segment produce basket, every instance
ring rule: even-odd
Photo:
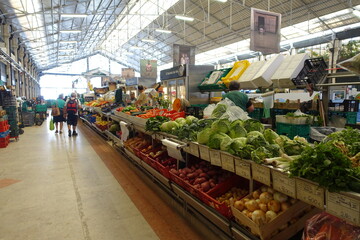
[[[8,134],[9,136],[10,131],[11,130],[7,130],[7,131],[0,132],[0,138],[5,138]],[[8,126],[9,126],[9,125],[8,124]]]
[[[11,126],[7,124],[8,122],[9,121],[2,121],[7,123],[5,124],[0,124],[0,133],[3,132],[8,131],[10,127]],[[1,121],[0,123],[2,123]]]
[[[250,62],[246,60],[236,61],[233,67],[226,76],[222,78],[223,83],[228,87],[231,81],[236,80],[238,80],[245,71],[250,65]]]
[[[248,180],[236,175],[234,175],[228,179],[224,182],[220,184],[206,193],[202,192],[199,193],[201,201],[205,203],[207,205],[213,208],[222,215],[229,219],[231,219],[233,216],[230,206],[223,202],[222,203],[215,198],[219,197],[228,192],[234,187],[241,187],[239,188],[244,189],[248,192],[241,197],[245,197],[248,193],[249,185],[249,180]]]
[[[199,89],[203,91],[208,90],[223,90],[227,88],[226,85],[220,80],[223,78],[230,72],[231,68],[227,68],[227,69],[214,70],[212,71],[206,76],[198,87]]]
[[[280,213],[274,218],[270,222],[257,224],[251,219],[242,212],[233,206],[231,206],[231,211],[235,218],[236,222],[250,229],[251,233],[258,236],[263,240],[276,239],[289,239],[300,230],[304,227],[304,223],[312,214],[311,210],[314,209],[309,205],[301,201],[297,201],[288,208],[288,209]],[[244,197],[245,198],[251,199],[252,193]]]
[[[277,121],[276,126],[276,132],[280,135],[285,135],[292,139],[296,136],[304,137],[304,138],[308,139],[310,134],[310,126],[309,124],[299,125],[301,124],[297,124],[279,123]]]
[[[6,148],[8,145],[10,141],[10,136],[9,133],[6,137],[2,138],[0,138],[0,148]]]
[[[167,151],[162,149],[162,147],[156,147],[156,148],[149,151],[145,153],[141,153],[142,157],[140,158],[147,163],[147,164],[151,166],[155,169],[156,169],[156,162],[160,160],[158,159],[165,158],[167,155]],[[159,156],[152,157],[150,154],[152,153],[156,155],[159,151],[163,152],[158,155]]]
[[[307,84],[316,84],[320,81],[327,75],[327,71],[326,70],[327,66],[323,58],[321,57],[319,58],[314,58],[305,60],[304,65],[304,66],[300,72],[297,76],[297,77],[293,78],[292,81],[296,86],[304,86]]]
[[[170,179],[170,174],[169,172],[172,167],[170,167],[170,166],[175,164],[175,168],[176,168],[177,160],[169,157],[164,161],[158,160],[160,161],[154,161],[155,167],[155,169],[159,172],[164,176],[169,179]]]

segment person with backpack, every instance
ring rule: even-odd
[[[65,103],[64,110],[64,117],[67,117],[68,133],[69,137],[73,136],[77,136],[76,128],[78,119],[78,111],[81,106],[81,105],[78,99],[77,100],[77,95],[76,93],[72,93],[70,99],[69,97]],[[74,131],[71,131],[71,127],[72,125],[72,130]]]

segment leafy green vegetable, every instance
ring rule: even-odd
[[[238,121],[235,121],[230,124],[230,128],[229,135],[231,138],[246,137],[247,133],[245,129],[245,128],[242,127],[242,121],[240,120],[236,120]]]
[[[327,141],[329,142],[316,144],[314,147],[307,146],[304,150],[299,158],[290,163],[290,170],[291,176],[297,176],[305,178],[318,183],[321,186],[326,188],[330,191],[347,191],[351,190],[360,192],[359,184],[355,184],[360,182],[360,171],[359,167],[353,168],[352,165],[352,161],[343,152],[338,146],[343,144],[336,141]]]
[[[260,147],[255,150],[251,152],[251,160],[252,160],[257,163],[262,163],[266,158],[270,158],[273,157],[272,154],[267,148],[263,147]]]
[[[284,142],[283,148],[285,153],[291,156],[292,155],[299,155],[305,148],[305,147],[309,146],[309,145],[305,138],[299,137],[294,137],[294,140],[290,140],[290,139]]]
[[[291,140],[291,139],[284,135],[279,135],[279,137],[275,139],[275,143],[276,143],[281,147],[283,148],[286,142]]]
[[[226,119],[219,119],[212,123],[211,129],[215,132],[220,132],[225,133],[229,132],[230,126],[230,122]]]
[[[263,146],[267,146],[268,144],[268,143],[265,139],[262,133],[257,131],[252,131],[247,134],[247,144],[253,145],[256,148]]]
[[[188,123],[186,122],[185,118],[180,118],[182,117],[175,119],[175,123],[176,122],[181,126],[185,125],[186,124]]]
[[[198,120],[196,117],[189,115],[191,116],[187,116],[186,119],[186,124],[190,125],[194,122]]]
[[[269,144],[274,144],[275,142],[275,138],[276,140],[279,136],[276,132],[269,128],[267,129],[265,129],[264,132],[264,136],[267,142],[271,143]]]
[[[241,137],[233,139],[232,144],[231,142],[231,147],[230,147],[235,153],[239,151],[246,145],[247,139],[246,137]]]
[[[197,142],[201,144],[207,144],[209,142],[209,138],[213,131],[212,132],[211,128],[205,128],[204,130],[200,131],[197,135]]]
[[[180,125],[176,122],[174,121],[170,121],[168,122],[164,122],[160,127],[161,131],[166,132],[171,132],[176,130],[179,126]]]
[[[256,149],[253,145],[247,144],[245,146],[237,150],[236,155],[244,159],[249,159],[250,161],[251,157],[251,153]]]
[[[145,130],[148,131],[156,131],[154,132],[160,131],[160,127],[164,122],[168,122],[169,120],[169,118],[161,116],[155,116],[157,117],[152,117],[148,119],[145,126]]]
[[[220,150],[224,151],[228,151],[230,149],[232,141],[234,141],[229,137],[224,137],[221,142],[220,145]]]
[[[253,119],[249,119],[245,121],[244,120],[244,125],[243,125],[247,132],[256,131],[258,131],[262,133],[264,132],[264,126],[261,124],[262,123],[258,121]]]
[[[332,133],[326,137],[323,141],[323,142],[327,142],[333,140],[343,141],[345,144],[349,149],[349,156],[353,156],[360,152],[360,130],[356,129],[347,128],[347,129],[340,131]]]
[[[282,154],[281,147],[277,144],[270,144],[265,147],[270,153],[271,151],[271,157],[278,157]]]
[[[208,144],[207,145],[211,148],[216,149],[220,149],[220,145],[222,140],[225,138],[230,138],[229,136],[224,133],[214,133],[210,135]]]
[[[211,115],[212,118],[219,118],[225,113],[227,109],[227,105],[223,104],[217,104]]]

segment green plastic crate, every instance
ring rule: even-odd
[[[220,81],[221,81],[221,79],[227,75],[232,68],[228,68],[226,69],[214,70],[207,74],[206,76],[198,87],[201,91],[214,90],[223,90],[227,89],[226,85],[224,83],[220,84],[217,83]],[[223,74],[219,78],[214,84],[210,84],[202,85],[202,84],[205,80],[209,78],[214,71],[223,71]]]
[[[263,117],[264,111],[263,113],[264,109],[260,108],[255,108],[253,112],[249,113],[249,117],[250,117],[257,120],[261,120]]]
[[[356,124],[357,122],[357,112],[346,112],[346,123],[349,124]]]
[[[47,105],[36,105],[36,112],[46,112],[47,110]]]
[[[303,138],[309,139],[310,131],[310,126],[309,124],[301,125],[294,124],[280,123],[276,123],[276,132],[281,135],[285,135],[292,139],[296,136],[305,137]]]

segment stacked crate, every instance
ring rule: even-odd
[[[18,112],[16,104],[16,98],[13,96],[5,96],[3,102],[3,106],[5,111],[6,110],[8,118],[8,123],[10,126],[10,138],[18,138],[19,134],[18,117]]]
[[[5,115],[0,117],[0,148],[4,148],[8,146],[9,142],[9,130],[10,126],[8,124],[7,115]]]

